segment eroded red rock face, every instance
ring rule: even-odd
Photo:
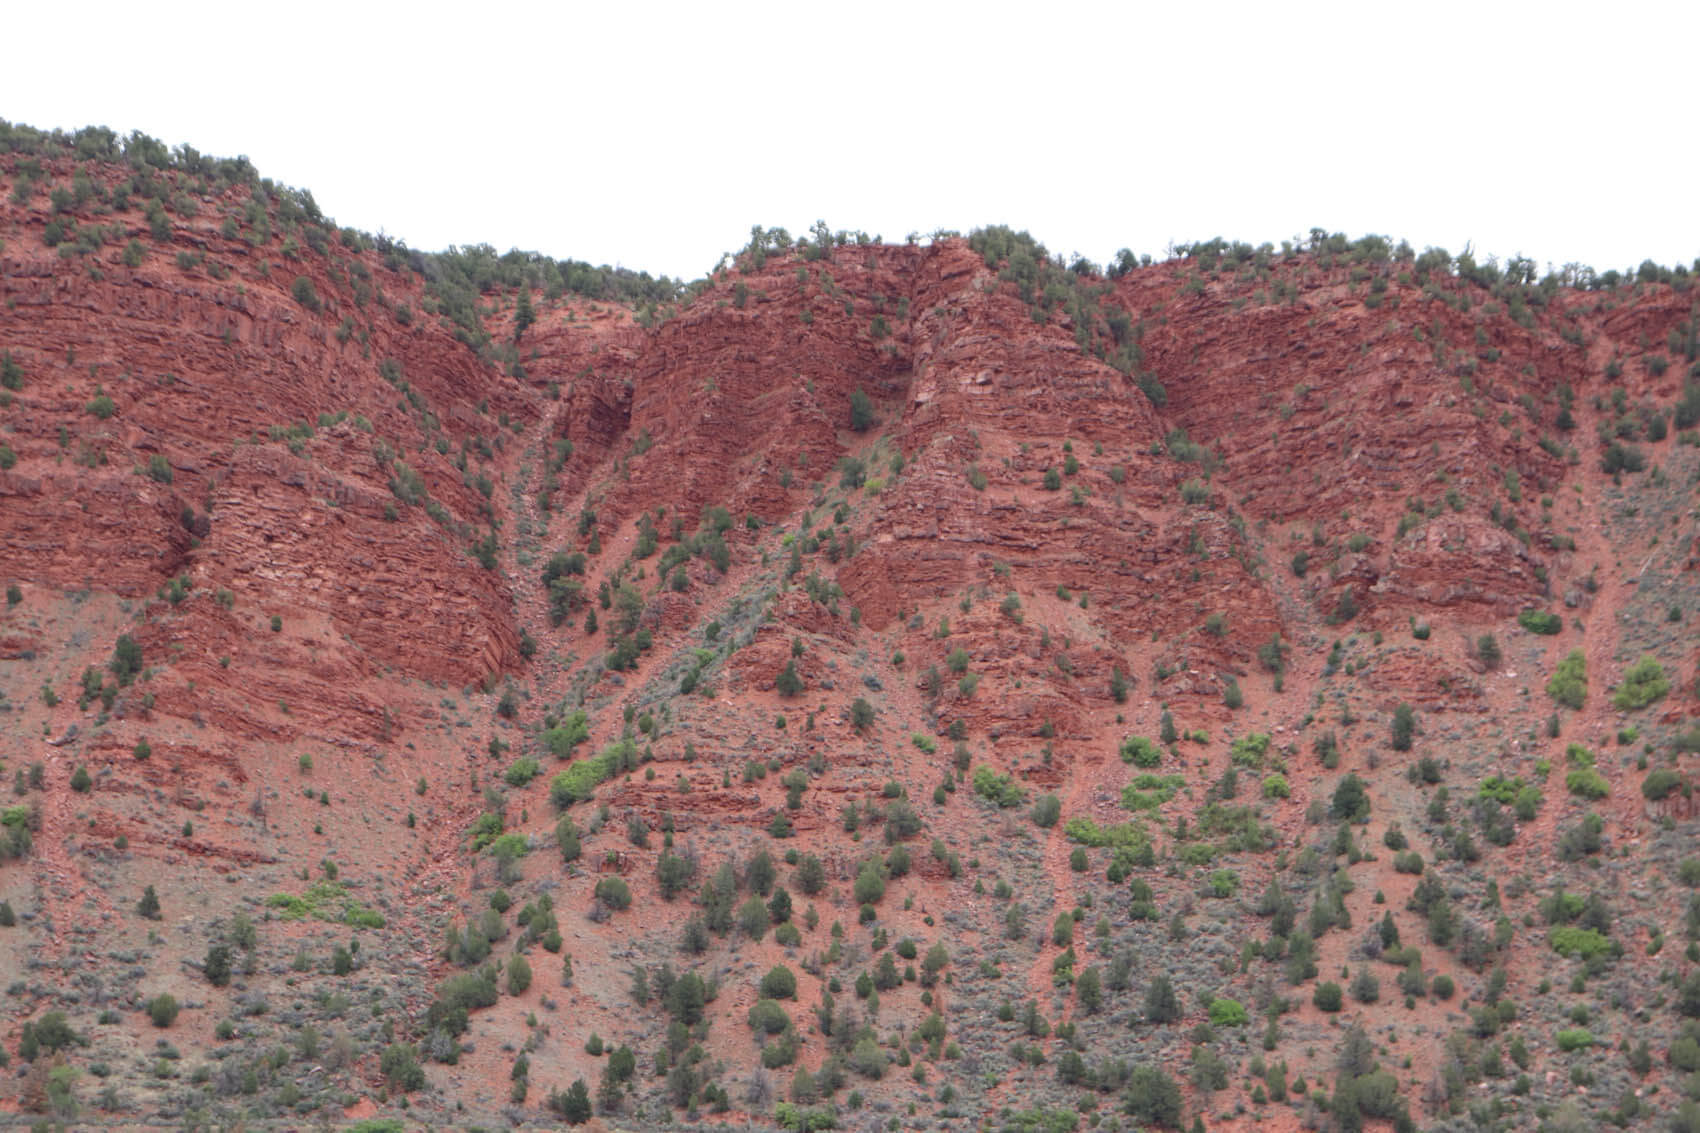
[[[466,682],[513,666],[517,636],[503,582],[461,553],[487,521],[473,472],[463,475],[450,458],[475,437],[491,442],[535,417],[535,398],[451,339],[433,320],[396,313],[422,304],[418,277],[386,268],[378,256],[330,243],[325,253],[221,234],[216,216],[233,205],[233,194],[202,197],[200,220],[177,221],[168,241],[151,240],[139,209],[96,213],[92,204],[76,218],[147,239],[147,255],[133,268],[111,251],[69,261],[40,246],[45,201],[11,209],[0,283],[6,310],[5,347],[26,376],[6,417],[17,466],[0,476],[0,544],[18,576],[51,585],[143,595],[186,571],[199,587],[227,589],[278,612],[308,611],[328,617],[381,664],[424,678]],[[399,501],[389,487],[395,468],[372,457],[386,451],[418,472],[420,489],[443,508],[438,520]],[[294,297],[297,287],[312,295],[316,310]]]
[[[651,514],[664,542],[724,507],[735,560],[746,563],[774,523],[829,542],[834,553],[811,562],[861,620],[932,666],[927,621],[954,606],[983,671],[1005,671],[1020,694],[978,699],[917,675],[939,713],[990,734],[1027,733],[1036,718],[1085,739],[1113,669],[1203,704],[1256,667],[1259,646],[1350,615],[1378,627],[1437,614],[1483,622],[1547,599],[1574,552],[1541,512],[1568,476],[1557,399],[1591,396],[1604,360],[1667,334],[1685,311],[1670,289],[1612,309],[1562,291],[1537,308],[1497,309],[1481,288],[1447,275],[1415,280],[1397,263],[1351,268],[1300,255],[1250,275],[1162,263],[1092,287],[1135,325],[1139,368],[1167,394],[1156,404],[1136,379],[1080,348],[1071,315],[1036,312],[961,240],[924,247],[844,246],[822,259],[773,254],[758,270],[727,269],[675,314],[652,325],[617,303],[537,300],[537,321],[515,337],[512,305],[491,295],[487,326],[512,357],[487,361],[459,341],[408,263],[301,226],[258,224],[242,190],[212,191],[180,178],[198,206],[174,212],[161,239],[138,204],[96,199],[57,212],[44,193],[8,201],[3,264],[7,348],[26,377],[5,418],[16,465],[0,475],[0,544],[13,575],[35,585],[147,596],[180,576],[263,626],[273,615],[329,632],[352,671],[464,685],[520,669],[520,621],[536,612],[515,590],[517,565],[485,570],[468,551],[486,533],[511,543],[520,496],[584,522],[553,545],[610,544],[591,581],[627,549],[633,520]],[[43,244],[49,222],[111,227],[100,250],[65,256]],[[853,515],[814,510],[854,454],[863,488]],[[1674,394],[1679,378],[1630,367],[1628,400]],[[669,639],[686,634],[699,613],[693,599],[648,619]],[[848,429],[853,393],[872,399],[874,429]],[[818,634],[818,615],[785,603],[780,623]],[[48,183],[80,168],[62,160],[41,174]],[[94,166],[110,192],[126,171]]]
[[[1069,302],[1025,298],[962,239],[905,247],[853,245],[723,270],[670,311],[533,293],[534,322],[516,334],[517,296],[494,286],[475,300],[487,341],[402,257],[276,215],[259,227],[242,191],[174,184],[192,200],[157,233],[142,209],[111,197],[126,171],[94,166],[110,193],[56,213],[45,193],[17,195],[18,163],[0,159],[0,343],[22,375],[0,413],[0,582],[21,585],[19,610],[0,614],[0,661],[32,701],[14,718],[26,761],[47,764],[40,889],[92,933],[102,884],[66,847],[123,833],[149,868],[245,870],[286,889],[334,853],[351,875],[415,880],[443,905],[406,911],[409,993],[423,1009],[443,923],[495,867],[487,854],[468,867],[467,827],[484,810],[543,847],[555,835],[544,727],[582,705],[593,749],[635,728],[647,762],[598,788],[613,820],[578,868],[531,856],[527,884],[557,883],[590,987],[624,980],[611,929],[583,916],[596,863],[631,877],[647,941],[675,931],[669,908],[648,900],[655,850],[618,842],[620,825],[637,819],[717,858],[787,824],[843,890],[878,839],[851,840],[846,815],[877,824],[888,801],[970,789],[949,771],[984,764],[1104,825],[1129,820],[1122,739],[1181,724],[1153,771],[1188,776],[1190,793],[1150,826],[1167,854],[1182,815],[1229,766],[1226,741],[1254,729],[1276,735],[1259,815],[1287,846],[1300,846],[1334,775],[1303,728],[1338,728],[1348,763],[1388,796],[1403,788],[1347,729],[1408,703],[1439,736],[1527,714],[1529,677],[1490,669],[1478,639],[1533,606],[1608,626],[1586,642],[1599,686],[1612,679],[1625,591],[1594,577],[1617,551],[1596,511],[1612,495],[1599,444],[1679,395],[1683,367],[1640,361],[1691,317],[1691,300],[1662,284],[1620,302],[1559,290],[1514,311],[1483,286],[1399,264],[1292,255],[1253,270],[1181,260],[1080,281]],[[936,802],[927,833],[963,856],[1025,816]],[[946,855],[916,854],[924,901],[913,918],[979,901]],[[1075,899],[1070,847],[1052,830],[1034,864],[1034,908]],[[554,551],[584,552],[581,599],[556,625],[540,575]],[[111,230],[96,247],[66,255],[43,242],[47,224],[66,218]],[[1700,545],[1676,510],[1649,541],[1692,572]],[[120,635],[133,635],[147,666],[119,689],[105,684]],[[1598,702],[1561,737],[1601,745],[1611,726]],[[1546,705],[1495,740],[1510,760],[1544,723]],[[1691,717],[1690,677],[1659,711],[1673,728]],[[723,530],[724,548],[675,546],[707,522]],[[365,822],[352,835],[329,819],[333,793]],[[61,786],[75,763],[97,775],[89,799]],[[780,776],[808,766],[807,797],[791,806]],[[1054,951],[1034,963],[1035,988],[1051,994]],[[536,778],[503,774],[526,754],[545,761]],[[1120,356],[1091,346],[1113,317]],[[465,1074],[492,1073],[491,1041]],[[648,642],[616,666],[617,640]],[[1675,800],[1654,816],[1691,817]]]
[[[725,507],[736,554],[749,555],[763,525],[795,523],[853,452],[876,487],[850,517],[808,514],[809,529],[844,541],[827,572],[870,631],[898,630],[922,609],[971,596],[957,617],[988,665],[1028,674],[1020,695],[977,699],[938,686],[936,708],[990,733],[1028,732],[1037,718],[1082,739],[1112,673],[1164,672],[1165,695],[1208,702],[1255,667],[1258,646],[1350,609],[1376,626],[1438,611],[1482,621],[1542,600],[1570,550],[1541,525],[1538,500],[1561,486],[1567,467],[1551,437],[1556,391],[1588,389],[1606,338],[1656,334],[1681,313],[1674,298],[1599,315],[1564,297],[1529,316],[1481,315],[1481,290],[1449,277],[1427,281],[1440,303],[1385,264],[1359,280],[1300,256],[1270,286],[1169,263],[1130,273],[1103,293],[1136,324],[1142,367],[1167,393],[1159,405],[1127,374],[1081,350],[1069,315],[1038,317],[967,245],[840,247],[827,259],[774,255],[757,271],[727,270],[675,316],[649,327],[617,303],[543,303],[503,369],[456,342],[407,266],[335,241],[320,250],[219,222],[235,201],[212,195],[134,264],[108,252],[92,272],[35,244],[51,213],[45,200],[12,205],[4,272],[9,348],[29,377],[9,413],[16,467],[0,476],[0,538],[20,577],[45,585],[147,595],[180,575],[248,610],[326,625],[369,670],[464,684],[518,668],[519,620],[510,571],[481,569],[466,548],[510,515],[517,494],[590,519],[564,541],[618,540],[640,514],[656,515],[663,540]],[[1066,592],[1066,617],[994,608]],[[869,434],[848,430],[850,397],[869,396],[878,422]],[[548,439],[522,468],[516,437],[541,420]],[[149,233],[135,207],[109,213],[124,239]],[[512,307],[493,303],[489,325],[498,342],[513,336]],[[655,623],[682,634],[694,616],[684,609]],[[931,662],[925,633],[899,634]]]

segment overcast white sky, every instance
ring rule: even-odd
[[[817,219],[899,240],[907,233],[1003,222],[1027,229],[1054,250],[1106,260],[1122,245],[1160,256],[1168,243],[1215,236],[1277,243],[1316,226],[1488,253],[1609,268],[1700,257],[1695,51],[1700,50],[1700,6],[1693,3],[1135,4],[869,2],[849,4],[321,4],[25,4],[7,11],[0,117],[45,128],[103,124],[224,155],[247,154],[267,177],[308,189],[339,222],[401,237],[419,249],[482,242],[696,278],[759,224],[802,232]]]

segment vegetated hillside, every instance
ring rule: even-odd
[[[7,1110],[99,1123],[600,1121],[633,1129],[746,1115],[758,1128],[1163,1127],[1700,1125],[1700,852],[1693,850],[1700,391],[1694,275],[1684,270],[1536,279],[1532,270],[1316,232],[1298,248],[1198,243],[1165,263],[1059,264],[1025,234],[999,228],[896,247],[829,231],[765,232],[695,285],[474,247],[432,257],[331,224],[307,195],[258,180],[249,166],[90,131],[57,138],[5,126],[0,152],[0,705],[5,723],[0,945]]]

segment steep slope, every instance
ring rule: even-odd
[[[758,1123],[1071,1128],[1084,1112],[1105,1124],[1532,1123],[1540,1112],[1633,1123],[1678,1110],[1700,997],[1691,885],[1696,585],[1695,307],[1688,272],[1563,282],[1321,232],[1303,249],[1204,243],[1165,263],[1065,270],[1025,235],[999,228],[902,247],[768,233],[686,290],[517,255],[424,256],[328,223],[308,197],[194,154],[9,133],[0,165],[0,348],[9,360],[0,424],[0,568],[17,591],[0,620],[0,680],[16,794],[0,876],[0,972],[20,1005],[0,1039],[26,1065],[16,1108],[96,1122],[321,1121],[603,1118],[637,1128],[735,1110]],[[1573,649],[1587,670],[1581,697],[1545,685]],[[146,1005],[165,992],[183,1009],[159,1032]],[[101,1084],[50,1075],[56,1048]],[[55,1010],[88,1045],[60,1043]],[[136,911],[152,885],[163,920]]]

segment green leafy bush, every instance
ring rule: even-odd
[[[1511,778],[1492,776],[1483,780],[1478,789],[1478,798],[1495,801],[1503,805],[1511,805],[1524,785],[1521,777]]]
[[[161,1028],[169,1028],[178,1016],[180,1008],[177,1000],[168,993],[163,993],[147,1001],[146,1009],[154,1026]]]
[[[1686,787],[1686,782],[1680,773],[1670,768],[1657,768],[1650,772],[1642,784],[1642,793],[1648,801],[1659,801]]]
[[[1566,785],[1571,794],[1588,799],[1599,799],[1609,794],[1609,786],[1597,770],[1590,768],[1574,769],[1566,775]]]
[[[1523,611],[1518,615],[1518,624],[1528,631],[1540,635],[1556,635],[1562,628],[1562,619],[1559,615],[1544,611],[1530,609]]]
[[[1586,659],[1580,648],[1570,652],[1559,664],[1546,686],[1547,693],[1555,701],[1573,709],[1580,709],[1584,704],[1587,692]]]
[[[972,776],[972,785],[975,793],[995,803],[1001,808],[1010,808],[1020,805],[1024,800],[1025,794],[1009,775],[999,773],[984,764],[975,769]]]
[[[1354,773],[1349,773],[1338,785],[1331,798],[1330,813],[1333,817],[1347,821],[1365,821],[1369,817],[1371,802],[1364,781]]]
[[[796,978],[789,968],[783,965],[776,965],[765,974],[760,983],[760,994],[762,998],[770,1001],[795,998],[797,986]]]
[[[1129,1083],[1123,1095],[1123,1108],[1133,1118],[1142,1123],[1179,1129],[1183,1114],[1183,1098],[1179,1085],[1157,1066],[1139,1065],[1134,1068],[1129,1077]]]
[[[1047,793],[1041,796],[1036,802],[1031,815],[1033,822],[1042,828],[1052,828],[1060,818],[1061,810],[1061,801],[1056,795]]]
[[[528,835],[516,832],[508,832],[498,836],[489,843],[490,854],[499,861],[513,862],[526,855],[530,849]]]
[[[599,880],[594,889],[594,896],[610,909],[623,910],[630,906],[632,898],[630,888],[624,880],[616,876],[608,876]]]
[[[849,417],[851,430],[859,433],[866,432],[873,424],[875,419],[873,406],[871,400],[863,390],[857,389],[851,393],[849,403]]]
[[[1268,733],[1251,733],[1233,741],[1230,748],[1230,758],[1233,765],[1256,770],[1262,769],[1271,738]]]
[[[1653,657],[1645,655],[1625,673],[1623,680],[1613,694],[1613,705],[1621,711],[1638,710],[1667,695],[1670,690],[1670,683],[1660,663]]]
[[[1609,938],[1595,930],[1572,925],[1561,925],[1553,928],[1549,933],[1549,945],[1556,952],[1568,958],[1590,959],[1596,956],[1611,954],[1612,944]]]
[[[1168,802],[1185,782],[1184,776],[1177,775],[1161,776],[1149,774],[1141,774],[1122,790],[1121,803],[1125,810],[1155,810]]]
[[[1219,997],[1212,1000],[1208,1008],[1209,1019],[1213,1026],[1244,1026],[1248,1020],[1247,1009],[1239,1002],[1231,998]]]
[[[551,798],[557,808],[564,809],[572,804],[592,797],[595,787],[622,770],[629,770],[637,765],[637,753],[635,741],[628,737],[609,744],[595,756],[575,761],[551,780],[550,788]]]
[[[816,1131],[833,1129],[837,1127],[835,1115],[830,1110],[807,1108],[788,1102],[778,1102],[775,1108],[774,1119],[776,1125],[793,1133],[816,1133]]]
[[[385,1048],[380,1059],[380,1070],[392,1088],[404,1093],[423,1088],[425,1081],[424,1071],[419,1065],[417,1051],[411,1044],[395,1043]]]
[[[791,1025],[791,1020],[781,1004],[770,998],[758,999],[748,1013],[748,1023],[752,1030],[771,1035],[779,1034]]]
[[[1627,445],[1614,441],[1608,445],[1602,456],[1601,469],[1610,475],[1625,471],[1632,472],[1640,472],[1645,468],[1646,458],[1642,450],[1633,445]]]
[[[1409,704],[1401,703],[1395,709],[1391,727],[1391,744],[1394,749],[1400,751],[1409,751],[1412,745],[1415,723],[1414,711]]]
[[[551,623],[559,626],[583,604],[584,598],[582,577],[586,571],[587,556],[582,552],[557,552],[549,558],[541,577],[548,597]]]
[[[853,885],[853,895],[859,905],[872,905],[883,897],[885,890],[885,881],[878,859],[871,859],[861,865]]]
[[[1142,845],[1149,845],[1149,836],[1140,825],[1130,822],[1101,827],[1088,817],[1080,816],[1068,820],[1064,825],[1065,836],[1071,840],[1093,848],[1112,847],[1136,848]]]
[[[385,921],[381,915],[349,897],[346,888],[338,881],[326,879],[314,883],[301,894],[273,893],[266,899],[266,906],[277,911],[277,915],[286,920],[298,920],[309,917],[328,922],[375,928],[384,927]]]
[[[1237,890],[1239,882],[1238,876],[1232,871],[1227,869],[1216,869],[1210,874],[1207,880],[1207,890],[1212,897],[1223,899],[1232,897]]]
[[[1476,654],[1481,661],[1489,670],[1498,670],[1502,659],[1502,652],[1495,636],[1490,633],[1481,635],[1476,641]]]
[[[1144,736],[1130,735],[1123,742],[1120,748],[1120,754],[1123,761],[1147,768],[1158,766],[1161,760],[1162,750],[1158,745]]]
[[[294,299],[305,308],[316,313],[321,309],[322,303],[314,285],[311,279],[305,275],[299,275],[292,281],[291,292]]]

